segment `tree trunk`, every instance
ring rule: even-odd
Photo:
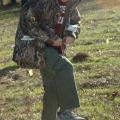
[[[3,0],[0,0],[0,6],[3,6]]]
[[[11,0],[12,5],[13,4],[16,4],[16,0]]]
[[[26,0],[21,0],[21,5],[23,6],[25,3],[26,2],[28,1]]]

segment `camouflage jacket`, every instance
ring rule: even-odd
[[[20,39],[21,41],[21,37],[22,39],[24,35],[30,36],[30,37],[35,39],[39,39],[43,44],[41,44],[41,47],[43,47],[45,42],[51,40],[49,39],[54,39],[54,37],[56,37],[54,30],[55,26],[55,22],[57,18],[57,15],[60,11],[59,6],[57,0],[28,0],[23,6],[20,13],[20,18],[16,34],[16,40],[18,44]],[[69,8],[68,17],[64,26],[64,28],[63,37],[67,35],[74,36],[72,37],[77,38],[79,33],[80,33],[80,14],[77,8],[76,7],[80,1],[81,0],[71,0],[71,5],[70,3]],[[75,25],[77,26],[77,30],[74,32],[66,30],[67,26],[69,26],[70,25]]]

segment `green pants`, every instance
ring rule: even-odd
[[[70,61],[65,57],[61,56],[58,52],[58,51],[51,47],[47,47],[45,50],[45,54],[46,66],[41,72],[43,79],[44,90],[45,90],[43,101],[43,107],[42,120],[56,120],[56,116],[57,110],[59,107],[61,111],[67,110],[68,109],[72,109],[78,107],[79,107],[79,101],[76,89],[75,81],[74,80],[73,67]]]

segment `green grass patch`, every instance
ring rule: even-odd
[[[88,59],[80,62],[74,63],[76,82],[78,87],[78,91],[80,98],[81,107],[76,111],[78,114],[91,120],[119,120],[120,116],[120,20],[119,22],[120,16],[120,7],[114,7],[107,9],[105,9],[101,6],[94,0],[90,0],[88,1],[84,0],[80,5],[79,9],[81,13],[81,33],[78,39],[72,45],[68,46],[67,53],[67,57],[72,61],[73,56],[79,53],[84,53],[89,55]],[[38,70],[33,70],[34,74],[31,78],[29,75],[27,69],[22,69],[17,66],[12,60],[13,47],[14,43],[15,34],[19,18],[19,8],[15,7],[10,8],[12,9],[4,10],[0,9],[0,120],[39,120],[41,115],[42,107],[42,100],[43,92],[42,82],[40,74]]]

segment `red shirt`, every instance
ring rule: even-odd
[[[68,2],[62,2],[62,0],[58,0],[60,7],[59,5],[60,9],[60,13],[58,13],[57,19],[55,27],[55,33],[59,36],[63,35],[62,34],[62,26],[64,19],[65,12],[66,8],[66,3]]]

